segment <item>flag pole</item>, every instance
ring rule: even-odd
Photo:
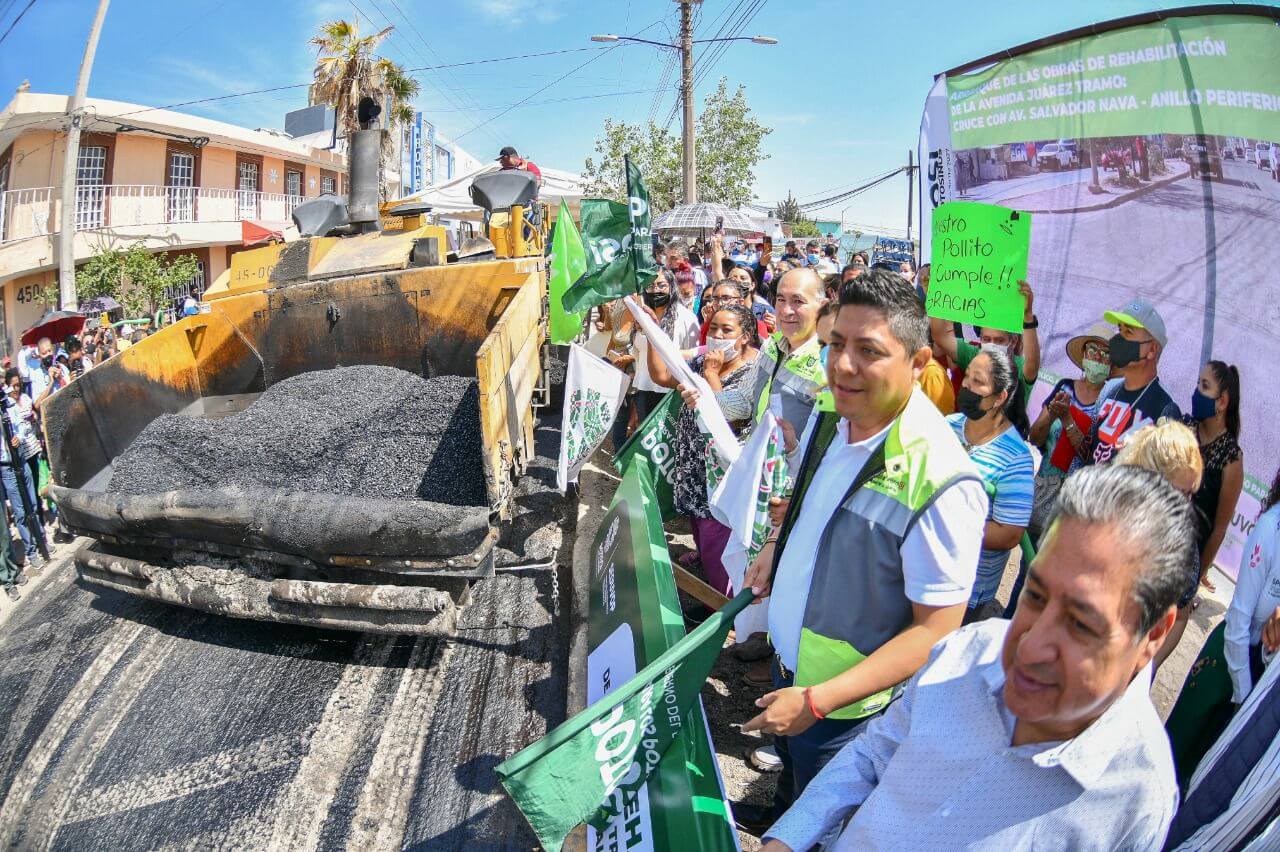
[[[641,295],[642,289],[639,278],[639,264],[638,247],[636,237],[636,214],[632,205],[630,175],[631,167],[629,155],[624,154],[624,186],[626,190],[629,219],[631,224],[632,242],[630,253],[631,274],[637,295]]]

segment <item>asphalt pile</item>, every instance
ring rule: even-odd
[[[116,461],[109,491],[132,495],[232,486],[396,499],[416,499],[457,506],[482,506],[488,503],[484,480],[477,381],[453,375],[428,379],[391,367],[363,365],[307,373],[276,383],[244,411],[219,420],[164,414],[148,425]]]

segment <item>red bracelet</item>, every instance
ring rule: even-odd
[[[809,712],[818,720],[824,719],[825,715],[818,711],[813,700],[810,687],[806,687],[803,692]]]

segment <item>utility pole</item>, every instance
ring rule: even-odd
[[[908,163],[906,169],[908,180],[908,195],[907,228],[906,237],[908,242],[911,242],[911,236],[913,220],[914,196],[914,174],[913,153],[910,149],[908,152]]]
[[[74,310],[77,306],[74,248],[75,230],[75,214],[79,147],[83,116],[82,111],[98,41],[109,0],[99,0],[98,8],[88,38],[79,73],[76,90],[69,103],[67,111],[68,123],[61,192],[60,230],[58,244],[58,256],[60,303],[62,310]]]
[[[683,200],[687,205],[697,202],[696,171],[696,152],[695,145],[693,99],[694,91],[693,34],[692,11],[693,3],[702,0],[676,0],[680,5],[680,48],[682,60],[682,79],[681,92],[683,116],[682,141]]]

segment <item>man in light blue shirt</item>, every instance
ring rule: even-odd
[[[964,849],[1159,850],[1176,809],[1177,789],[1168,740],[1149,697],[1151,661],[1173,626],[1180,589],[1196,573],[1195,524],[1189,502],[1158,475],[1133,467],[1088,467],[1066,480],[1041,552],[1031,566],[1013,621],[991,620],[964,628],[939,642],[897,702],[826,765],[786,814],[766,834],[769,852],[809,849],[849,820],[831,848],[843,852],[865,849],[957,850]]]

